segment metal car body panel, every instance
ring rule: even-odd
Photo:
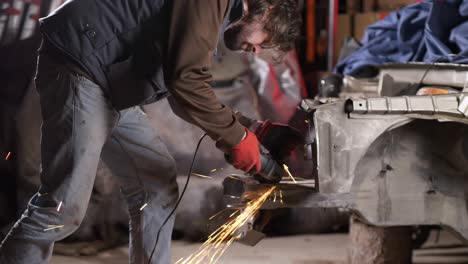
[[[417,71],[429,79],[424,80],[413,78],[412,83],[425,83],[429,85],[437,80],[437,72],[430,73],[422,71],[423,64],[396,69],[392,68],[381,71],[373,91],[369,92],[372,81],[364,80],[363,90],[359,90],[359,82],[354,82],[355,87],[348,87],[343,93],[359,95],[350,99],[304,100],[301,105],[302,110],[306,112],[309,124],[313,124],[308,142],[312,147],[316,173],[316,179],[305,181],[299,180],[296,185],[287,180],[281,182],[275,189],[283,193],[281,201],[266,201],[264,208],[271,209],[285,207],[338,207],[352,210],[372,225],[381,226],[441,225],[451,228],[468,241],[468,96],[466,85],[467,67],[454,65],[436,65],[431,67],[443,67],[442,79],[438,84],[454,88],[459,92],[441,95],[414,96],[416,89],[401,96],[404,91],[400,89],[382,95],[382,88],[392,75],[392,80],[410,78],[401,74],[407,70]],[[236,206],[249,200],[249,194],[268,187],[246,177],[232,177],[224,180],[225,197],[229,206]]]

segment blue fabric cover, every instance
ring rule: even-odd
[[[468,0],[436,0],[434,1],[426,1],[410,5],[405,8],[390,14],[385,18],[373,24],[368,27],[362,40],[362,47],[339,63],[334,71],[347,75],[357,75],[368,66],[384,64],[384,63],[417,61],[422,62],[445,62],[468,63]]]

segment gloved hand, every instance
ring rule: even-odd
[[[300,131],[286,124],[274,123],[268,120],[263,122],[256,128],[255,133],[258,139],[265,148],[268,149],[272,157],[276,160],[282,160],[289,156],[294,149],[299,145],[304,143],[304,138]]]
[[[231,150],[229,156],[230,162],[236,169],[240,169],[248,173],[256,174],[260,172],[261,168],[261,163],[259,147],[259,143],[256,136],[250,131],[246,128],[246,137],[236,146]]]
[[[281,161],[288,157],[296,147],[304,143],[304,137],[300,131],[292,127],[285,124],[273,123],[269,120],[263,121],[259,121],[245,116],[240,112],[236,112],[235,114],[239,122],[246,127],[256,135],[259,141],[270,153],[275,160]]]

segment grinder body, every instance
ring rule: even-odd
[[[266,148],[260,145],[260,151],[261,169],[259,173],[249,173],[257,180],[262,183],[271,184],[275,184],[280,182],[283,177],[285,177],[286,173],[283,167],[280,163],[273,159]],[[225,154],[225,158],[227,162],[232,163],[232,158],[229,154]]]
[[[268,154],[270,153],[262,153],[262,151],[260,155],[261,163],[261,169],[259,173],[253,175],[253,177],[259,181],[259,182],[264,183],[274,184],[279,183],[286,173],[282,165],[281,165]]]
[[[251,131],[253,131],[261,144],[260,148],[261,170],[258,174],[250,173],[257,180],[262,183],[271,184],[275,184],[280,182],[282,178],[287,176],[287,173],[280,162],[288,158],[293,150],[304,142],[304,137],[300,131],[290,126],[284,124],[274,123],[269,120],[266,120],[262,122],[244,116],[238,111],[236,115],[240,123],[246,127]],[[224,156],[229,163],[232,163],[232,157],[231,159],[228,154]]]

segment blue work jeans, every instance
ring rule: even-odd
[[[42,164],[40,189],[31,199],[26,210],[10,231],[0,246],[0,264],[37,264],[48,263],[51,257],[54,243],[73,233],[79,226],[84,217],[91,194],[100,156],[118,179],[127,204],[130,217],[130,263],[146,264],[153,247],[158,230],[173,208],[178,197],[175,162],[164,144],[149,123],[147,117],[138,106],[120,112],[114,109],[100,87],[86,78],[69,70],[63,65],[41,55],[36,78],[36,86],[39,94],[43,119],[41,145]],[[162,230],[152,263],[170,263],[170,245],[174,216]]]

